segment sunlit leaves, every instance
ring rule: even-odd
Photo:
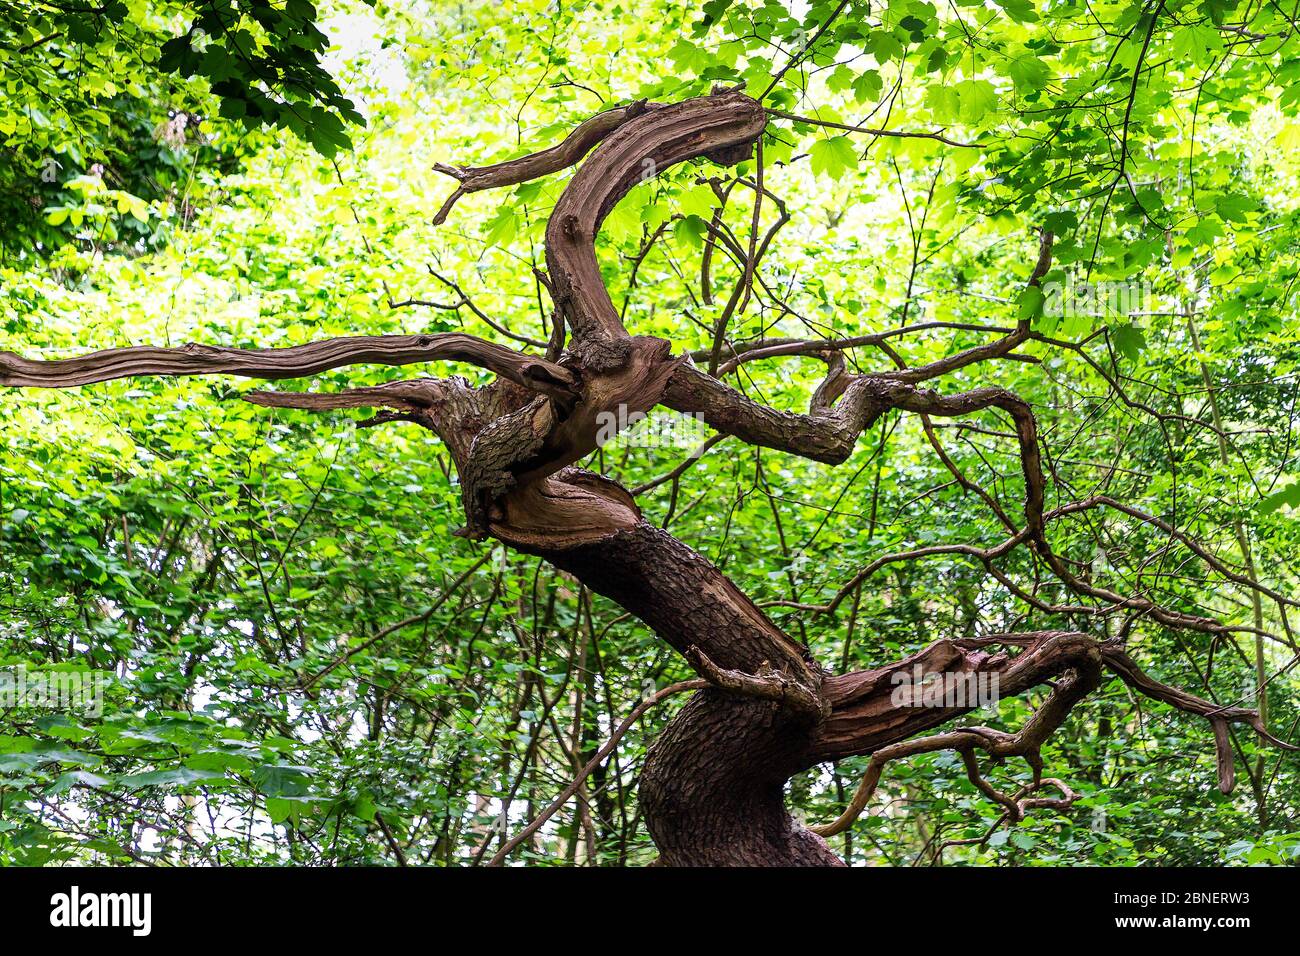
[[[1181,57],[1187,57],[1198,63],[1207,63],[1209,54],[1220,52],[1224,46],[1220,32],[1211,26],[1203,24],[1192,24],[1175,31],[1172,45],[1175,54]]]
[[[856,167],[857,155],[851,139],[847,136],[832,136],[817,141],[812,146],[810,151],[812,168],[815,173],[837,179],[842,177],[852,169]]]
[[[996,0],[998,6],[1002,8],[1012,20],[1018,23],[1031,23],[1037,21],[1038,17],[1033,0]]]
[[[1285,507],[1300,509],[1300,482],[1294,482],[1269,496],[1260,503],[1259,510],[1261,514],[1268,514],[1279,510]]]
[[[871,34],[866,43],[865,48],[880,65],[888,64],[891,60],[897,60],[903,58],[904,50],[902,43],[889,31],[878,31]]]
[[[958,117],[965,123],[972,124],[978,123],[998,107],[998,98],[996,90],[989,81],[980,79],[971,79],[956,84],[957,108]]]
[[[1017,321],[1030,321],[1042,314],[1044,302],[1044,292],[1038,285],[1028,286],[1020,293],[1017,305]]]
[[[1052,75],[1051,68],[1034,54],[1023,54],[1014,58],[1007,67],[1016,89],[1021,94],[1031,93],[1044,89]]]
[[[486,244],[491,245],[507,245],[514,237],[518,228],[518,214],[515,207],[512,203],[505,203],[498,207],[497,212],[486,222]]]

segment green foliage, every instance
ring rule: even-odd
[[[310,0],[274,4],[269,0],[107,0],[103,3],[67,4],[50,0],[2,0],[0,8],[0,64],[5,94],[0,99],[0,216],[8,227],[0,238],[0,254],[23,258],[68,247],[137,254],[155,247],[166,238],[167,226],[187,225],[203,185],[238,161],[240,134],[265,128],[291,131],[328,157],[351,144],[345,126],[365,121],[320,60],[329,40],[317,25],[319,14]],[[118,210],[87,210],[75,186],[89,177],[100,178],[125,197]]]

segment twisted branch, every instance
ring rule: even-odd
[[[397,366],[440,360],[458,361],[483,367],[519,385],[564,402],[571,402],[576,392],[576,378],[571,371],[555,363],[459,332],[421,335],[385,335],[335,338],[286,348],[246,349],[193,343],[177,347],[137,346],[103,350],[72,358],[47,361],[27,359],[11,352],[0,352],[0,386],[65,388],[129,377],[148,376],[228,374],[270,380],[298,378],[349,365],[374,364]]]

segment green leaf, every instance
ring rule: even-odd
[[[1202,23],[1197,23],[1177,29],[1174,33],[1172,48],[1177,57],[1189,59],[1197,63],[1207,63],[1212,52],[1217,53],[1223,49],[1223,40],[1219,32],[1213,28]]]
[[[516,209],[512,204],[507,203],[501,205],[494,216],[489,220],[486,238],[487,246],[503,246],[509,244],[516,234],[518,226],[518,217]]]
[[[291,799],[285,798],[267,797],[266,802],[267,811],[272,824],[281,824],[293,816],[297,807]]]
[[[891,31],[883,30],[873,31],[866,43],[866,50],[874,56],[877,62],[883,65],[893,59],[902,60],[904,53],[903,46]]]
[[[675,240],[689,247],[698,248],[703,245],[703,238],[707,231],[707,222],[699,216],[690,215],[680,219],[673,225],[673,235]]]
[[[814,173],[838,180],[846,173],[857,166],[858,156],[853,144],[848,136],[842,135],[820,140],[812,145],[810,152],[811,167]]]
[[[1295,482],[1267,497],[1258,505],[1258,509],[1261,514],[1269,514],[1277,511],[1284,507],[1295,508],[1300,508],[1300,482]]]
[[[1017,321],[1030,321],[1042,315],[1044,301],[1044,291],[1036,285],[1025,286],[1018,299]]]
[[[857,101],[861,103],[873,101],[878,98],[883,89],[883,79],[878,70],[869,69],[862,72],[852,83],[851,87]]]
[[[958,99],[960,117],[962,121],[971,124],[977,123],[997,108],[998,98],[993,84],[986,80],[966,80],[956,84],[955,88]]]
[[[1111,339],[1117,351],[1124,357],[1133,362],[1139,361],[1141,351],[1146,347],[1145,336],[1141,330],[1131,325],[1120,325],[1111,330]]]
[[[119,778],[120,784],[128,789],[137,789],[147,787],[177,787],[209,782],[224,779],[224,774],[205,771],[201,771],[183,767],[175,769],[156,771],[126,775]]]
[[[1075,212],[1066,210],[1047,214],[1043,220],[1043,227],[1058,237],[1066,236],[1073,232],[1079,225],[1079,218]]]
[[[697,185],[685,190],[678,194],[677,199],[678,206],[685,215],[694,215],[706,220],[711,216],[713,210],[718,204],[718,200],[712,189],[707,185]]]
[[[1023,94],[1035,92],[1045,88],[1052,75],[1051,68],[1039,58],[1031,54],[1024,54],[1017,57],[1010,62],[1008,71],[1017,91]]]
[[[1039,18],[1034,9],[1032,0],[995,0],[998,6],[1002,8],[1012,20],[1018,23],[1036,22]]]
[[[1215,25],[1222,26],[1227,22],[1229,16],[1237,7],[1239,0],[1202,0],[1201,7],[1209,16]]]
[[[1214,201],[1215,210],[1224,221],[1245,222],[1249,214],[1259,209],[1259,203],[1251,197],[1239,194],[1217,196]]]
[[[360,819],[368,821],[373,821],[377,812],[377,808],[375,802],[370,794],[362,794],[357,799],[354,805],[354,811]]]

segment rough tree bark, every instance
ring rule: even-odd
[[[750,158],[768,120],[762,105],[734,90],[672,104],[634,103],[597,115],[547,152],[479,169],[439,166],[459,184],[435,216],[440,223],[465,193],[524,181],[580,163],[547,223],[545,282],[555,301],[557,334],[545,359],[461,334],[340,339],[276,351],[205,347],[116,349],[70,360],[39,362],[0,352],[0,386],[67,387],[132,375],[234,374],[271,379],[300,377],[353,362],[404,364],[442,358],[474,363],[499,375],[492,384],[477,389],[460,379],[421,379],[330,394],[255,391],[245,397],[261,405],[319,410],[361,407],[382,409],[365,424],[411,420],[443,438],[462,478],[467,537],[493,537],[522,552],[540,556],[643,620],[712,684],[689,700],[652,747],[640,782],[640,800],[662,863],[672,865],[839,865],[821,835],[792,821],[782,795],[789,778],[820,763],[852,755],[874,755],[854,803],[820,834],[839,832],[862,812],[887,761],[940,748],[959,752],[973,781],[1012,818],[1038,807],[1066,807],[1074,797],[1065,783],[1041,777],[1040,745],[1108,671],[1140,692],[1210,720],[1218,748],[1221,787],[1231,787],[1232,759],[1226,724],[1243,721],[1268,736],[1254,711],[1213,704],[1152,680],[1140,671],[1118,642],[1070,632],[1039,632],[940,642],[888,667],[839,675],[829,673],[701,555],[643,520],[632,494],[606,478],[571,467],[595,449],[602,415],[646,411],[658,405],[700,414],[711,427],[745,441],[832,464],[846,460],[862,432],[891,410],[946,417],[999,408],[1015,422],[1027,490],[1022,523],[998,512],[1012,535],[997,547],[944,546],[884,557],[880,563],[945,551],[973,556],[987,565],[1016,547],[1027,547],[1070,588],[1118,608],[1136,609],[1167,626],[1221,633],[1229,629],[1213,620],[1159,606],[1147,597],[1114,594],[1083,581],[1051,550],[1045,527],[1073,506],[1047,513],[1034,412],[1024,401],[997,387],[946,395],[919,387],[956,369],[1005,357],[1034,336],[1023,322],[993,341],[921,367],[850,376],[837,350],[868,342],[889,349],[882,334],[841,342],[775,340],[731,347],[717,377],[699,370],[667,340],[629,335],[609,297],[596,256],[595,241],[604,217],[635,183],[684,161],[706,160],[726,167]],[[967,713],[967,707],[903,707],[892,702],[893,674],[916,665],[937,673],[997,673],[1004,696],[1050,685],[1044,704],[1016,735],[974,726],[918,737]],[[750,400],[721,381],[741,361],[780,355],[815,355],[827,359],[828,375],[806,414],[772,409]],[[976,751],[998,757],[1023,756],[1034,770],[1033,782],[1018,794],[1001,794],[980,776]],[[1052,238],[1045,234],[1031,283],[1047,272]],[[831,605],[808,609],[831,612],[864,572]],[[1098,498],[1076,507],[1120,506]],[[1159,520],[1127,508],[1137,520]]]

